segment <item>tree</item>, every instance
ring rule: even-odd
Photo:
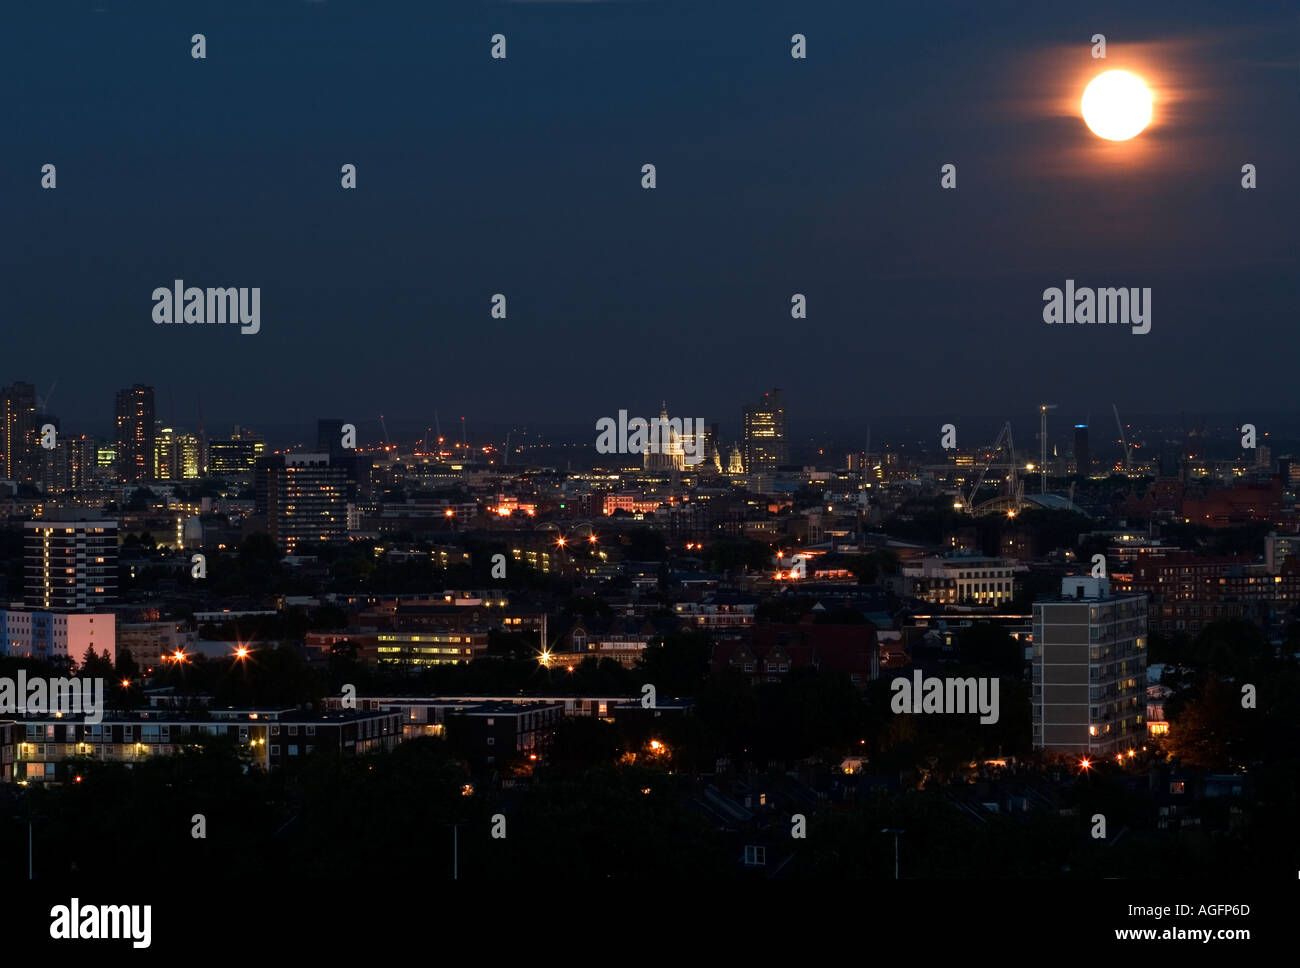
[[[693,695],[707,677],[712,649],[712,638],[707,634],[689,630],[669,633],[660,644],[647,646],[639,661],[639,667],[646,677],[646,681],[655,684],[658,695],[680,694]]]
[[[1211,676],[1205,683],[1199,695],[1184,706],[1179,703],[1167,707],[1171,725],[1165,741],[1165,748],[1172,755],[1177,756],[1184,765],[1214,769],[1226,769],[1232,764],[1234,748],[1243,734],[1242,713],[1239,696],[1230,686]]]
[[[558,724],[552,744],[548,751],[547,758],[551,766],[559,773],[579,774],[595,767],[612,763],[619,752],[620,739],[617,727],[600,719],[583,717],[564,719]]]
[[[114,668],[106,650],[102,655],[95,654],[93,647],[88,646],[78,669],[78,676],[94,678],[111,678],[114,674]]]
[[[140,673],[139,667],[135,661],[130,650],[122,647],[117,652],[113,671],[116,678],[121,679],[135,679]]]

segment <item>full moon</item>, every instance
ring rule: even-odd
[[[1082,96],[1081,107],[1083,118],[1090,129],[1101,138],[1113,141],[1123,141],[1133,138],[1147,126],[1152,116],[1152,95],[1144,82],[1135,75],[1123,70],[1109,70],[1099,75],[1088,84]]]

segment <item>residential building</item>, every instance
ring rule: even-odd
[[[149,481],[154,476],[155,450],[155,411],[154,388],[139,383],[117,393],[115,403],[117,454],[119,480],[125,483],[140,483]]]
[[[1060,598],[1036,601],[1033,606],[1032,710],[1034,748],[1088,756],[1123,755],[1145,739],[1147,616],[1147,596],[1140,594],[1112,594],[1107,579],[1077,576],[1063,578]]]
[[[99,609],[116,601],[118,574],[118,523],[114,520],[64,520],[43,519],[24,522],[24,562],[25,566],[24,603],[29,607],[62,611]]]

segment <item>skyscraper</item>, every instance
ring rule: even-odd
[[[770,471],[788,462],[788,449],[786,435],[785,413],[780,388],[774,388],[771,392],[764,393],[758,404],[745,406],[743,426],[743,446],[746,472],[751,474],[764,471]]]
[[[1087,477],[1090,473],[1091,467],[1088,436],[1088,426],[1084,424],[1075,424],[1074,429],[1074,455],[1077,474]]]
[[[75,437],[59,437],[59,447],[67,449],[67,486],[71,489],[81,489],[91,486],[95,479],[98,454],[98,440],[85,434]]]
[[[1146,685],[1147,596],[1143,594],[1111,595],[1107,578],[1072,576],[1063,579],[1061,597],[1033,603],[1033,646],[1032,713],[1034,747],[1083,755],[1124,753],[1143,741]]]
[[[155,457],[155,429],[154,388],[136,383],[133,387],[119,391],[116,396],[116,422],[118,470],[119,480],[126,483],[146,482],[153,476]]]
[[[317,420],[317,439],[316,448],[317,452],[329,454],[332,459],[343,456],[345,451],[342,445],[342,431],[345,421],[333,418]]]
[[[5,478],[20,481],[31,479],[35,470],[33,463],[38,445],[36,438],[36,396],[34,386],[28,383],[17,382],[0,390],[0,469]]]

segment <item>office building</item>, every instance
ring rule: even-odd
[[[1074,448],[1075,472],[1085,477],[1089,476],[1091,469],[1091,461],[1089,448],[1088,429],[1087,424],[1077,424],[1074,428]]]
[[[191,480],[200,477],[200,442],[196,435],[179,433],[169,427],[160,427],[156,429],[154,471],[154,479],[161,481]]]
[[[115,406],[118,470],[119,480],[124,483],[145,483],[153,477],[155,454],[155,413],[153,388],[142,384],[136,384],[117,393]]]
[[[745,472],[749,474],[771,471],[788,462],[785,413],[780,389],[776,388],[762,396],[758,404],[745,406],[743,422],[743,441]]]
[[[208,473],[215,477],[245,480],[251,480],[258,461],[264,453],[264,444],[261,439],[246,432],[242,435],[237,434],[226,440],[211,440],[208,445]]]
[[[908,594],[934,604],[945,605],[999,606],[1010,602],[1015,596],[1015,564],[1009,559],[960,554],[941,557],[924,558],[919,564],[904,567],[903,573]]]
[[[115,520],[39,520],[25,522],[25,571],[24,602],[28,607],[65,611],[92,611],[114,603],[117,593],[118,525]]]
[[[1034,748],[1086,756],[1125,756],[1147,735],[1144,724],[1146,691],[1147,597],[1141,594],[1111,594],[1108,579],[1077,576],[1063,578],[1061,597],[1033,603],[1032,715]]]

